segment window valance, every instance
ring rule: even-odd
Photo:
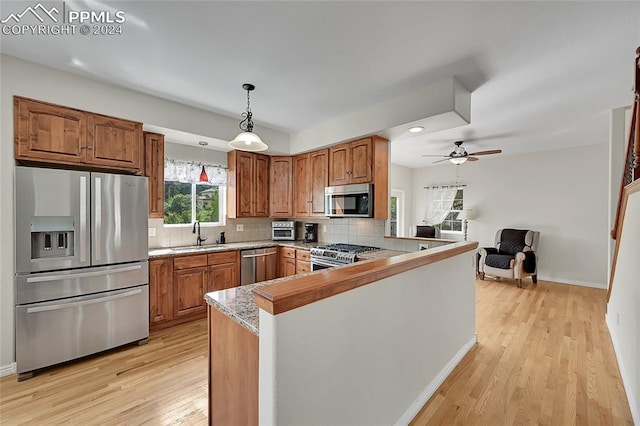
[[[165,158],[164,165],[164,181],[176,181],[184,183],[201,183],[199,180],[202,166],[204,166],[207,175],[209,179],[208,183],[215,186],[225,186],[227,182],[227,175],[226,170],[223,166],[203,163],[196,163],[191,161],[187,161]]]

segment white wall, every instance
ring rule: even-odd
[[[0,248],[0,374],[5,373],[14,361],[14,309],[13,278],[14,274],[13,169],[14,165],[13,140],[13,96],[18,95],[90,111],[134,120],[153,125],[224,140],[231,140],[238,132],[238,120],[133,91],[124,89],[24,61],[5,55],[0,55],[0,221],[0,238],[3,243]],[[256,131],[269,143],[274,151],[289,152],[289,140],[288,135],[269,129],[256,127]]]
[[[615,275],[610,300],[608,304],[606,320],[612,339],[621,374],[632,414],[635,424],[640,425],[640,333],[639,329],[640,319],[640,266],[640,191],[630,196],[627,206],[620,244]]]
[[[464,204],[466,208],[473,208],[477,215],[475,219],[469,222],[469,240],[479,241],[481,246],[492,246],[497,229],[508,227],[537,230],[541,232],[538,250],[539,258],[539,277],[544,280],[606,288],[607,278],[608,212],[608,144],[589,146],[521,155],[484,157],[479,161],[459,166],[460,184],[466,184]],[[413,219],[418,222],[423,219],[426,202],[426,193],[423,186],[456,183],[456,166],[447,164],[413,170]]]
[[[389,167],[389,190],[400,190],[404,191],[404,211],[402,215],[404,236],[411,237],[410,229],[413,224],[412,219],[413,215],[412,210],[412,176],[411,169],[390,162]]]
[[[260,310],[259,383],[259,413],[261,425],[285,425],[392,424],[401,419],[408,423],[475,341],[475,288],[473,252],[467,252],[454,257],[419,268],[275,316]]]

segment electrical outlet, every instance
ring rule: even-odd
[[[236,226],[236,230],[237,232],[241,232],[244,231],[244,225],[242,224],[237,224]]]
[[[151,237],[155,237],[156,235],[156,228],[154,227],[149,227],[148,230],[148,236]]]

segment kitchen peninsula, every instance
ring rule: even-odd
[[[377,252],[391,257],[366,260],[349,265],[207,294],[210,337],[209,417],[212,424],[294,424],[383,423],[408,422],[475,343],[475,290],[474,269],[476,242],[462,242],[413,253]]]

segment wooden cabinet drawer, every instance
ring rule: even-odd
[[[297,251],[296,249],[296,259],[299,260],[307,262],[310,262],[310,251],[308,250],[302,250],[298,249]]]
[[[292,248],[286,247],[281,247],[281,249],[282,257],[287,258],[295,259],[296,255],[296,250]]]
[[[237,249],[232,251],[228,251],[216,253],[211,253],[207,255],[207,260],[209,265],[212,265],[228,263],[233,263],[237,262],[238,258],[238,253]]]
[[[206,253],[201,255],[187,256],[174,258],[174,270],[184,269],[189,268],[207,266],[207,257]]]
[[[296,260],[296,264],[295,273],[298,274],[306,273],[311,271],[310,262],[306,261],[298,260]]]

